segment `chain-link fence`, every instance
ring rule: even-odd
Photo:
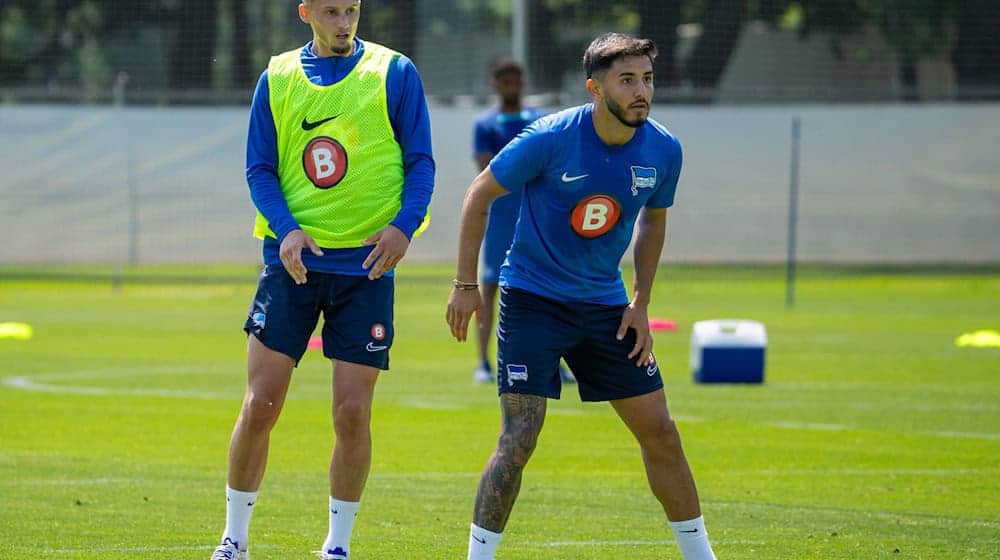
[[[484,71],[491,57],[514,54],[528,65],[530,91],[539,94],[574,95],[580,74],[578,61],[586,44],[599,33],[612,30],[652,37],[662,49],[656,66],[659,102],[886,101],[1000,99],[1000,12],[990,0],[629,0],[614,2],[590,0],[364,0],[359,36],[389,45],[415,59],[430,95],[447,101],[482,100],[489,95]],[[0,3],[0,94],[3,100],[106,102],[115,98],[137,104],[244,104],[269,55],[300,46],[310,38],[309,28],[298,19],[296,0],[7,0]]]
[[[1000,63],[1000,12],[987,0],[622,0],[364,0],[359,35],[405,52],[417,62],[429,96],[438,171],[430,231],[410,252],[411,258],[448,261],[453,255],[460,197],[472,176],[471,125],[490,98],[485,68],[494,56],[514,54],[527,63],[531,101],[552,109],[587,100],[578,61],[586,44],[600,32],[616,30],[654,38],[662,49],[657,62],[657,102],[652,115],[681,137],[686,156],[666,258],[702,262],[776,262],[784,258],[789,177],[789,125],[795,116],[803,117],[799,257],[815,262],[1000,263],[996,237],[1000,214],[1000,127]],[[247,108],[254,83],[272,54],[303,45],[312,35],[298,17],[295,0],[0,0],[0,203],[0,263],[97,262],[244,262],[259,259],[259,244],[248,235],[253,212],[243,174]]]

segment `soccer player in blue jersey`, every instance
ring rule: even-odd
[[[355,37],[361,9],[360,0],[304,0],[298,7],[299,17],[312,28],[313,38],[304,47],[273,57],[258,83],[252,102],[247,148],[247,176],[251,197],[258,211],[254,234],[262,239],[265,266],[244,327],[248,335],[248,384],[229,448],[226,527],[211,560],[247,559],[249,522],[266,465],[270,434],[284,403],[293,372],[322,313],[323,354],[333,362],[333,423],[336,437],[329,470],[329,532],[318,555],[325,560],[348,560],[350,537],[371,462],[370,415],[378,372],[389,368],[389,350],[393,341],[393,270],[424,223],[435,179],[429,119],[421,80],[412,62],[400,53]]]
[[[470,320],[483,306],[476,281],[478,255],[490,201],[508,192],[522,192],[523,200],[512,246],[501,269],[498,352],[501,434],[479,483],[469,541],[468,560],[492,560],[520,487],[522,472],[533,451],[545,417],[547,399],[560,397],[559,360],[564,357],[576,376],[583,401],[608,401],[639,442],[650,488],[662,506],[685,560],[715,559],[707,537],[694,480],[683,451],[678,431],[667,409],[659,367],[653,357],[647,307],[664,240],[667,208],[672,205],[681,166],[681,144],[665,127],[648,118],[653,91],[653,60],[657,51],[652,41],[611,33],[596,38],[586,50],[583,62],[592,103],[541,118],[502,150],[468,188],[461,213],[457,273],[445,316],[454,337],[465,341]],[[635,231],[635,275],[629,298],[618,267]]]
[[[529,124],[543,115],[541,110],[524,106],[522,102],[523,82],[523,69],[520,64],[510,58],[499,58],[490,65],[491,86],[498,99],[498,104],[479,115],[474,124],[474,158],[480,172],[487,167],[491,159]],[[492,332],[500,267],[511,244],[521,199],[519,194],[512,193],[495,199],[490,207],[481,253],[480,280],[483,303],[479,317],[477,338],[479,364],[473,372],[474,381],[484,383],[494,382],[493,361],[489,354],[489,349]]]

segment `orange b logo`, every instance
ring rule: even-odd
[[[621,214],[621,206],[613,196],[602,194],[598,194],[587,198],[578,203],[571,215],[571,226],[578,235],[590,239],[598,237],[608,232],[619,221]]]
[[[335,186],[345,177],[348,166],[348,161],[346,151],[341,144],[331,137],[317,137],[308,143],[303,153],[303,168],[306,174],[315,186],[322,189],[327,189]]]

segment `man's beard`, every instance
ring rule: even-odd
[[[624,125],[633,128],[640,128],[646,121],[648,116],[640,116],[630,122],[626,116],[626,109],[609,97],[605,97],[606,105],[611,113]]]
[[[346,47],[331,47],[331,51],[338,56],[344,56],[348,55],[352,52],[353,46],[353,41],[350,41]]]

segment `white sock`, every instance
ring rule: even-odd
[[[353,502],[343,501],[330,497],[329,505],[330,519],[328,535],[323,546],[323,552],[334,552],[342,555],[346,558],[349,551],[349,546],[354,523],[360,506],[360,502]]]
[[[467,560],[493,560],[496,548],[502,536],[502,533],[495,533],[479,527],[475,523],[471,524],[470,533],[469,546]]]
[[[673,531],[675,538],[684,560],[716,560],[708,539],[703,517],[700,516],[694,519],[676,522],[668,522]]]
[[[222,543],[227,539],[236,544],[239,550],[247,550],[249,526],[254,504],[256,503],[258,492],[246,492],[235,490],[227,486],[226,491],[227,500],[226,527],[222,536]]]

